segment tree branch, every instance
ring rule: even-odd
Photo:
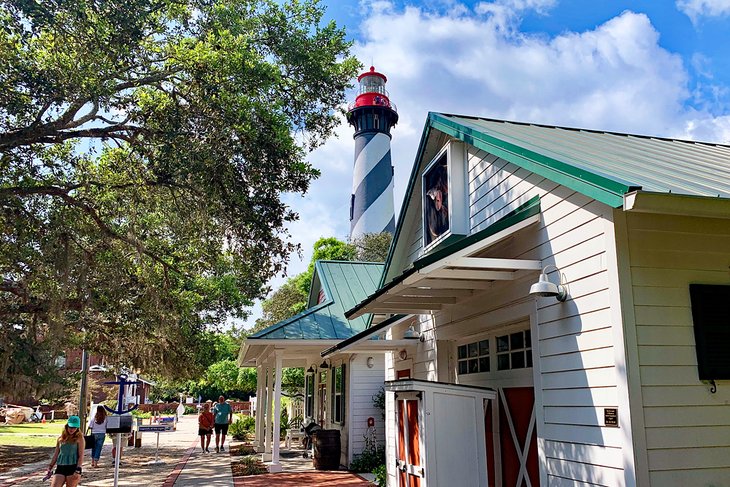
[[[135,238],[122,236],[116,232],[104,222],[95,209],[89,205],[67,194],[59,194],[58,196],[64,201],[73,206],[80,209],[90,217],[104,234],[113,239],[127,244],[131,246],[141,253],[147,256],[164,267],[169,269],[180,275],[185,275],[183,272],[167,262],[159,256],[147,249],[142,242]]]
[[[37,301],[26,303],[17,303],[0,306],[0,316],[17,314],[21,313],[36,314],[49,312],[54,307],[59,306],[64,309],[79,311],[84,307],[85,301],[77,298],[75,299],[67,299],[59,300],[59,302],[41,301]]]
[[[0,283],[0,292],[7,292],[15,295],[24,300],[27,300],[28,296],[27,289],[20,283],[4,278]]]

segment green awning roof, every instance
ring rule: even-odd
[[[271,326],[252,335],[247,338],[265,340],[342,340],[353,336],[366,328],[367,317],[361,317],[351,320],[345,319],[345,311],[360,302],[377,289],[383,267],[383,263],[352,262],[346,261],[316,261],[315,272],[321,282],[325,295],[325,301],[288,319]]]

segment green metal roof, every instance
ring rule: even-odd
[[[366,316],[351,320],[345,319],[345,311],[353,307],[377,289],[383,268],[383,263],[339,261],[321,261],[315,262],[315,273],[321,281],[325,296],[325,301],[288,319],[271,326],[250,336],[251,339],[279,339],[342,340],[350,337],[364,330],[367,324]]]
[[[718,144],[618,133],[496,120],[443,114],[429,114],[430,126],[525,168],[615,207],[621,206],[623,194],[636,189],[652,192],[730,198],[730,146]]]
[[[638,190],[649,192],[670,193],[730,198],[730,146],[719,144],[526,123],[430,112],[425,124],[396,226],[396,231],[387,256],[380,286],[385,285],[416,183],[426,145],[434,129],[474,146],[613,207],[622,207],[625,193]]]

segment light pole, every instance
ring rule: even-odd
[[[85,349],[82,350],[81,369],[81,379],[79,399],[79,416],[82,427],[86,424],[87,408],[87,384],[89,364],[89,357]]]

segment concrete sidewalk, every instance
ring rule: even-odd
[[[211,446],[211,453],[203,453],[200,448],[199,438],[197,434],[198,430],[197,417],[193,416],[185,416],[182,423],[178,423],[178,431],[182,430],[186,433],[184,439],[189,442],[194,442],[192,446],[180,460],[163,485],[163,487],[189,487],[193,486],[220,487],[233,487],[231,464],[231,457],[228,451],[231,436],[226,436],[226,451],[222,453],[215,453],[215,436],[212,437]]]
[[[228,451],[221,453],[216,453],[212,450],[213,453],[207,454],[202,453],[198,444],[195,449],[188,455],[184,464],[173,484],[168,484],[177,487],[188,487],[204,485],[208,487],[233,487],[233,482],[231,466],[231,457]]]

